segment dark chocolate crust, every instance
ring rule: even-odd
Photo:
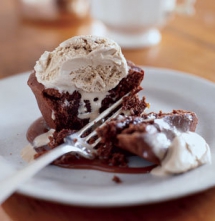
[[[60,131],[64,129],[78,130],[88,123],[90,119],[82,119],[78,118],[78,110],[81,97],[80,93],[78,91],[74,91],[73,94],[65,93],[60,93],[55,89],[45,89],[43,85],[36,80],[35,71],[29,76],[28,84],[35,96],[40,110],[49,128],[57,129],[55,131]],[[110,106],[117,100],[127,93],[132,90],[136,90],[140,89],[140,84],[144,77],[144,71],[140,68],[136,66],[131,62],[128,61],[129,71],[127,77],[122,79],[120,82],[114,89],[110,90],[108,95],[103,99],[101,108],[100,109],[100,113],[106,109]],[[88,101],[84,101],[86,102],[87,109],[90,113],[90,105]],[[69,105],[63,105],[65,101],[69,102]],[[54,114],[54,119],[53,116],[53,112]]]

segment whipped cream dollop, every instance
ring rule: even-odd
[[[166,175],[177,174],[186,172],[199,166],[207,163],[211,163],[211,155],[209,146],[206,142],[201,136],[196,133],[192,132],[188,132],[180,133],[175,137],[167,150],[166,156],[161,160],[161,165],[152,170],[152,174],[161,176]]]
[[[126,60],[123,55],[120,47],[117,43],[110,39],[96,36],[87,35],[85,36],[76,36],[63,42],[52,52],[45,51],[37,62],[34,68],[36,72],[36,76],[39,83],[43,84],[47,88],[54,88],[62,92],[67,92],[72,93],[76,90],[81,90],[85,92],[94,92],[98,93],[103,92],[107,92],[116,86],[122,78],[126,77],[128,73],[128,68]]]

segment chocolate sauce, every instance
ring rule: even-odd
[[[149,173],[152,169],[156,167],[158,165],[153,165],[145,167],[140,167],[136,168],[132,167],[124,167],[110,166],[104,163],[97,159],[93,160],[82,159],[72,160],[71,164],[56,164],[59,166],[68,168],[83,169],[89,169],[98,170],[106,172],[119,173],[130,173],[134,174],[143,173]]]
[[[105,164],[104,160],[96,159],[92,160],[81,158],[74,158],[70,161],[72,162],[66,163],[64,164],[59,162],[54,164],[58,166],[66,168],[83,169],[90,169],[103,171],[107,172],[118,173],[130,173],[134,174],[141,173],[148,173],[157,165],[153,165],[144,167],[133,168],[135,167],[124,167],[110,166],[107,164]],[[48,131],[49,130],[47,125],[42,117],[33,122],[32,124],[27,131],[26,135],[27,139],[30,143],[33,143],[33,140],[38,136]],[[47,147],[46,150],[48,149]]]
[[[27,140],[31,143],[33,143],[34,139],[38,136],[42,134],[47,132],[48,131],[48,127],[43,118],[41,116],[40,118],[33,122],[28,129],[26,135]]]

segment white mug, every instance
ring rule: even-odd
[[[179,11],[183,13],[193,13],[193,8],[194,0],[187,0],[182,4],[178,5],[176,0],[91,0],[91,13],[92,17],[98,21],[94,25],[92,30],[93,34],[101,35],[105,35],[113,39],[118,42],[121,46],[125,48],[146,47],[154,45],[160,42],[161,36],[159,29],[166,24],[171,14],[175,11]]]

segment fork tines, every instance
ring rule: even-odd
[[[72,135],[70,136],[74,139],[78,139],[80,141],[87,143],[87,141],[88,141],[95,136],[96,136],[96,129],[103,126],[106,122],[118,116],[122,110],[121,105],[123,101],[124,97],[125,97],[129,94],[126,94],[120,99],[116,102],[110,107],[103,112],[95,119],[82,128],[81,130],[74,134],[77,136]],[[90,144],[91,147],[95,147],[100,141],[100,138],[98,138],[94,140],[92,144]],[[85,133],[89,132],[90,130],[90,133],[85,137],[81,138]]]

